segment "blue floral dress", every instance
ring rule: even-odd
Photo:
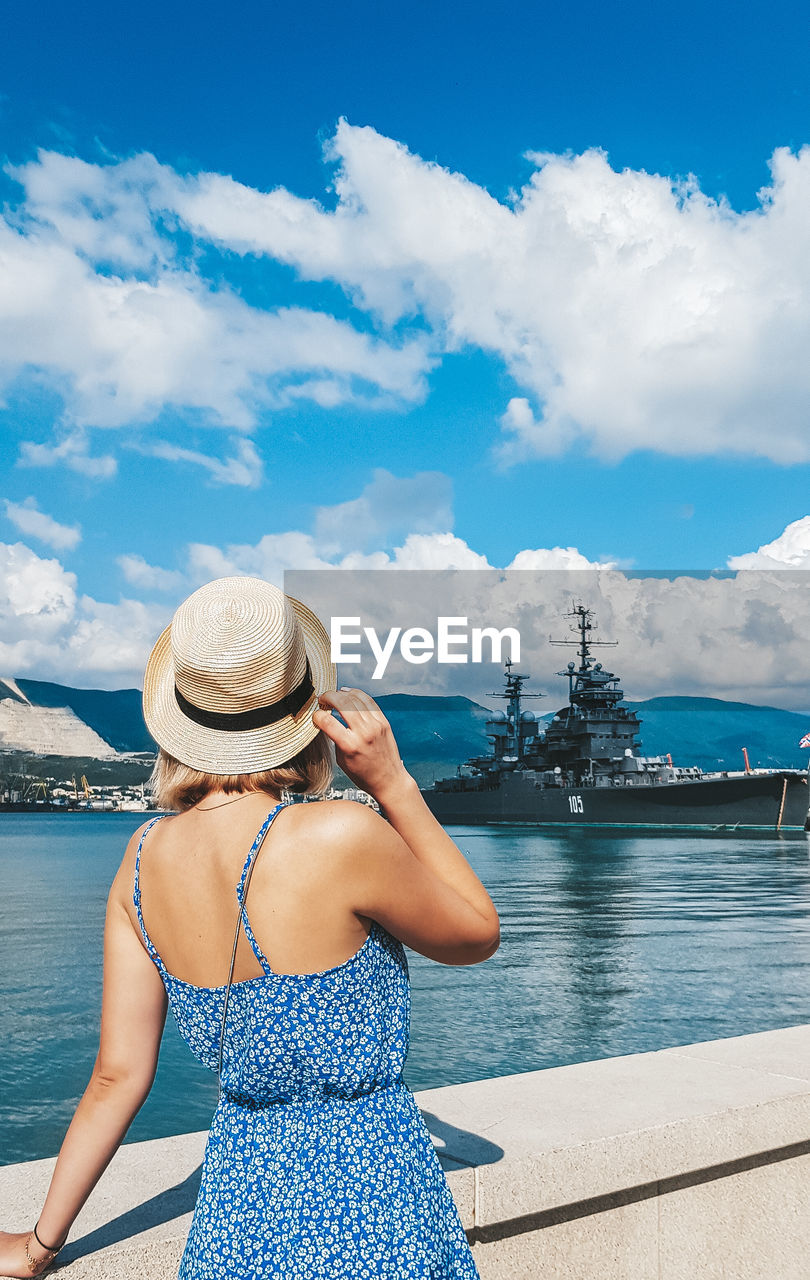
[[[256,941],[245,912],[244,929],[264,975],[232,984],[228,1006],[219,1098],[206,1145],[200,1188],[178,1280],[363,1280],[476,1280],[478,1273],[444,1174],[417,1106],[401,1075],[408,1048],[410,1000],[407,961],[401,944],[375,922],[364,945],[349,961],[319,973],[300,975],[275,974]],[[198,987],[170,975],[148,935],[142,915],[139,876],[144,839],[157,817],[143,830],[136,857],[134,902],[145,944],[161,975],[180,1032],[201,1063],[216,1071],[225,987]],[[250,850],[236,893],[241,903],[248,868],[277,812],[284,806],[279,803],[267,817]]]

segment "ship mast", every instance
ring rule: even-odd
[[[487,736],[493,740],[492,754],[470,758],[464,763],[480,772],[489,774],[494,768],[507,766],[511,768],[525,760],[537,738],[538,726],[535,715],[531,712],[521,712],[522,699],[543,697],[543,693],[526,693],[523,689],[524,683],[530,678],[528,674],[513,672],[511,658],[505,660],[505,689],[491,692],[489,696],[506,700],[508,704],[506,712],[496,711],[487,722],[486,728]]]
[[[573,619],[569,629],[574,633],[579,632],[578,640],[555,640],[549,637],[549,644],[560,646],[577,647],[581,665],[577,671],[573,662],[568,664],[568,670],[557,674],[567,676],[569,680],[569,699],[574,694],[574,682],[591,670],[591,649],[596,646],[607,647],[615,647],[618,641],[595,640],[592,634],[596,627],[593,611],[580,604],[573,604],[566,616]]]
[[[505,689],[500,691],[491,691],[490,696],[508,700],[507,716],[516,725],[520,723],[521,709],[521,699],[526,698],[536,698],[544,696],[539,693],[527,693],[523,691],[523,685],[531,677],[527,674],[513,673],[511,669],[512,665],[512,659],[508,657],[505,661]]]

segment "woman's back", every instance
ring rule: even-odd
[[[217,1068],[230,937],[247,881],[250,885],[242,931],[243,955],[229,997],[223,1042],[220,1097],[207,1145],[200,1193],[180,1272],[181,1280],[210,1280],[227,1274],[305,1278],[399,1276],[472,1278],[476,1271],[430,1138],[401,1074],[408,1048],[409,989],[403,946],[375,921],[359,926],[365,939],[349,956],[315,970],[308,966],[346,940],[346,916],[329,871],[328,851],[320,848],[309,858],[303,836],[330,829],[330,813],[311,818],[280,802],[265,814],[244,857],[235,862],[235,845],[262,804],[245,799],[240,820],[211,831],[181,819],[155,819],[143,830],[136,853],[132,902],[144,941],[162,977],[181,1033],[204,1064]],[[298,973],[278,970],[296,958],[308,967]],[[315,920],[324,923],[326,939],[311,939]],[[269,952],[259,942],[282,935]]]
[[[399,1082],[408,1046],[409,995],[406,960],[400,943],[372,921],[352,954],[334,961],[334,937],[341,938],[342,911],[333,904],[330,920],[328,882],[320,884],[300,842],[300,826],[291,820],[297,853],[288,839],[274,843],[277,819],[295,816],[287,805],[276,804],[267,812],[267,800],[257,796],[256,804],[242,806],[264,818],[236,864],[233,845],[241,832],[197,831],[199,824],[159,817],[147,825],[140,838],[133,879],[133,904],[144,941],[163,979],[181,1033],[204,1065],[217,1068],[225,987],[239,902],[245,899],[237,950],[243,954],[230,991],[223,1043],[222,1086],[225,1094],[258,1102],[322,1090],[348,1098]],[[263,940],[271,935],[272,921],[286,928],[289,955],[303,956],[306,965],[326,956],[322,968],[291,972],[277,968]],[[331,947],[316,939],[307,949],[312,919],[326,921]],[[272,899],[276,874],[286,882],[280,903]],[[185,841],[198,834],[197,858],[189,857]],[[297,857],[298,866],[283,877],[284,858]],[[251,864],[250,893],[246,899],[245,888]],[[270,872],[258,878],[262,865]]]
[[[149,934],[170,973],[194,985],[216,986],[227,977],[238,907],[236,889],[257,831],[278,800],[258,792],[189,809],[150,826],[141,857],[140,876],[144,920]],[[358,805],[343,800],[303,805],[285,805],[266,837],[252,874],[249,897],[249,920],[257,940],[275,973],[313,973],[347,960],[364,943],[369,927],[342,900],[335,847],[335,825],[351,829],[353,819],[362,819]],[[234,968],[234,982],[261,975],[263,969],[242,933]]]

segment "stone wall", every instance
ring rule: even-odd
[[[762,1034],[500,1078],[424,1092],[416,1095],[438,1148],[484,1280],[772,1280],[808,1280],[810,1261],[810,1025]],[[55,1273],[67,1278],[173,1280],[190,1220],[206,1134],[197,1133],[123,1146],[75,1226]],[[38,1212],[54,1161],[48,1160],[0,1168],[1,1227],[14,1230],[29,1226]]]

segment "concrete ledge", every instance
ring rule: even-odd
[[[113,1280],[132,1277],[156,1280],[175,1276],[189,1227],[197,1193],[207,1131],[122,1145],[74,1225],[69,1241],[48,1274],[70,1276],[72,1280]],[[3,1230],[30,1229],[43,1203],[56,1159],[50,1158],[0,1168],[0,1200]]]
[[[561,1277],[586,1280],[714,1280],[805,1280],[810,1272],[810,1216],[807,1212],[810,1169],[810,1026],[512,1076],[422,1092],[416,1096],[436,1142],[484,1280]],[[195,1200],[205,1132],[123,1146],[76,1223],[54,1274],[111,1280],[137,1273],[144,1280],[171,1280],[175,1275]],[[0,1199],[4,1229],[18,1230],[30,1225],[40,1208],[54,1160],[0,1167]]]
[[[420,1093],[419,1105],[458,1130],[452,1153],[478,1168],[478,1208],[468,1227],[481,1227],[703,1170],[798,1144],[810,1138],[810,1027],[804,1027],[494,1079]],[[480,1137],[504,1150],[503,1159],[493,1164],[480,1148]]]

